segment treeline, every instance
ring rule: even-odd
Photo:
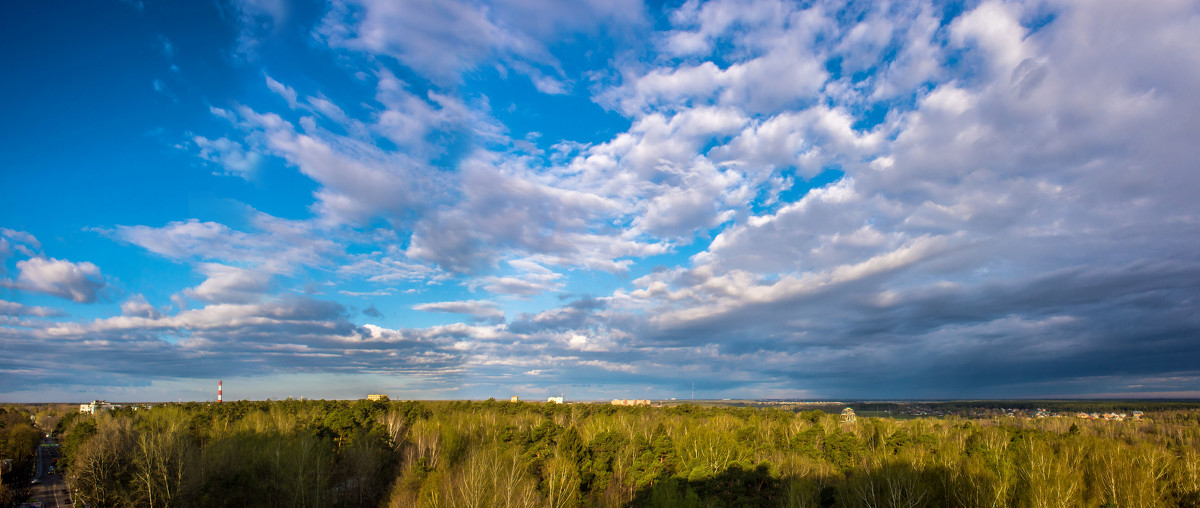
[[[889,419],[861,418],[853,424],[819,411],[795,413],[774,409],[681,406],[665,408],[484,402],[291,401],[172,405],[63,419],[60,426],[76,498],[100,506],[492,506],[519,507],[628,506],[816,506],[863,507],[1014,506],[1200,506],[1200,423],[1191,418],[1151,418],[1145,422],[1110,422],[1055,418],[1036,420]]]
[[[1000,410],[1013,409],[1031,412],[1038,409],[1043,409],[1049,412],[1092,413],[1120,412],[1131,413],[1136,410],[1147,412],[1174,412],[1198,414],[1195,410],[1200,409],[1200,402],[1191,401],[1140,400],[1018,400],[936,401],[816,403],[804,403],[803,409],[837,412],[846,407],[865,412],[887,412],[897,414],[913,413],[914,408],[944,414],[967,414],[981,410]],[[732,407],[797,407],[784,402],[742,401],[706,401],[705,404]]]
[[[1194,401],[1117,400],[985,400],[983,401],[950,401],[921,404],[948,412],[964,411],[978,408],[995,409],[1016,409],[1030,411],[1037,409],[1044,409],[1051,412],[1083,412],[1088,413],[1123,412],[1130,413],[1135,410],[1147,412],[1192,412],[1200,408],[1200,404]],[[894,409],[905,405],[901,403],[876,403],[869,409]]]
[[[0,407],[0,461],[9,461],[0,478],[0,506],[14,505],[25,491],[36,463],[36,453],[42,435],[34,425],[30,412],[22,409]]]

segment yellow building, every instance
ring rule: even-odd
[[[651,405],[651,401],[644,399],[613,399],[611,402],[612,405],[634,406],[641,405]]]

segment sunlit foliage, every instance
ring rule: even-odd
[[[174,405],[63,419],[63,447],[70,460],[70,476],[80,498],[98,506],[396,506],[450,507],[701,506],[893,507],[1200,506],[1200,420],[1191,409],[1155,413],[1146,421],[1105,422],[1072,418],[908,419],[864,417],[845,424],[834,414],[766,409],[681,406],[663,408],[487,402],[289,401]]]

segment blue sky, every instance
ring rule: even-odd
[[[215,380],[224,379],[227,398],[355,398],[380,391],[398,398],[685,398],[727,398],[1200,397],[1200,171],[1200,37],[1200,9],[1187,2],[752,2],[332,1],[245,0],[225,2],[32,2],[13,6],[0,24],[3,114],[0,124],[0,401],[211,400]]]

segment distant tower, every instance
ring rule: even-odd
[[[218,404],[222,403],[222,384],[223,384],[222,380],[218,380],[218,393],[217,402]]]

